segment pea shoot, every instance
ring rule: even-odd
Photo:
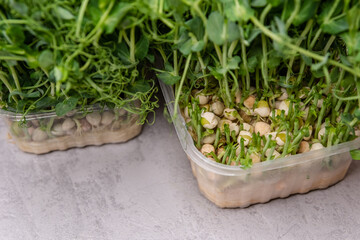
[[[214,146],[216,152],[222,152],[221,157],[232,157],[232,147],[236,145],[241,151],[234,160],[221,158],[223,164],[235,163],[243,167],[249,167],[249,158],[252,163],[265,161],[318,149],[354,139],[359,128],[360,113],[360,100],[358,79],[360,75],[360,48],[353,43],[359,40],[360,3],[353,1],[337,1],[325,1],[235,1],[179,1],[174,6],[169,5],[161,9],[162,14],[167,14],[167,22],[171,22],[174,28],[162,20],[163,15],[154,15],[157,20],[165,24],[152,29],[153,33],[164,40],[157,43],[162,46],[157,48],[165,65],[164,69],[158,69],[158,78],[166,84],[174,86],[176,97],[174,106],[182,108],[190,99],[198,97],[197,93],[201,92],[202,102],[191,102],[201,106],[210,105],[203,114],[212,117],[207,120],[216,134]],[[233,131],[232,126],[239,126],[239,131]]]

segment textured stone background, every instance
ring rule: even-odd
[[[91,147],[76,149],[39,156],[22,153],[6,139],[7,131],[4,125],[0,124],[0,240],[61,239],[67,240],[74,239],[196,239],[327,239],[360,239],[360,162],[353,162],[345,180],[325,190],[314,191],[304,195],[295,195],[285,199],[277,199],[265,204],[259,204],[243,209],[220,209],[203,197],[198,190],[196,180],[192,175],[190,165],[180,145],[173,127],[162,117],[162,110],[157,112],[155,125],[145,127],[140,136],[125,144],[113,144],[100,147]]]

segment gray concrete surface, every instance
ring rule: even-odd
[[[285,199],[277,199],[265,204],[254,205],[245,209],[220,209],[203,197],[198,190],[196,180],[192,175],[190,165],[180,145],[173,127],[162,117],[162,112],[158,111],[155,125],[145,127],[140,136],[125,144],[114,144],[98,147],[88,147],[38,156],[22,153],[6,139],[7,131],[4,125],[0,123],[0,240],[61,239],[101,240],[110,239],[291,239],[360,239],[360,162],[353,162],[346,178],[340,183],[325,190],[314,191],[303,195],[295,195]]]

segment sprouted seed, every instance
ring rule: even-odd
[[[332,114],[343,115],[344,111],[333,113],[337,109],[331,108],[326,108],[322,106],[320,112],[309,116],[312,121],[306,121],[303,117],[306,112],[305,109],[317,108],[318,102],[312,101],[304,102],[305,98],[300,100],[294,98],[291,93],[286,100],[282,100],[277,109],[275,104],[270,108],[269,100],[260,96],[261,100],[254,99],[253,111],[247,115],[250,119],[249,123],[244,122],[241,118],[235,116],[240,116],[240,112],[245,105],[245,101],[241,104],[233,108],[225,108],[220,116],[217,107],[210,107],[209,112],[202,112],[198,101],[193,98],[190,102],[188,109],[189,115],[184,114],[188,123],[192,116],[202,115],[201,122],[203,128],[200,135],[195,134],[196,139],[201,139],[200,151],[207,157],[215,161],[225,164],[234,166],[251,167],[253,164],[301,153],[312,151],[353,139],[360,133],[359,125],[358,121],[353,120],[352,124],[356,130],[352,134],[351,128],[341,121],[333,121],[329,118]],[[220,102],[218,96],[210,94],[208,98],[210,106],[223,106],[225,103]],[[279,98],[284,98],[284,91],[280,90],[278,97],[274,100],[279,101]],[[266,108],[266,114],[259,114],[259,108]],[[318,129],[316,137],[313,129]],[[328,103],[329,96],[324,100]],[[273,114],[278,111],[280,114]],[[211,99],[216,99],[213,103]],[[208,133],[209,129],[212,133]]]
[[[210,126],[217,133],[214,145],[219,162],[233,166],[233,162],[244,167],[249,167],[256,162],[269,160],[325,147],[352,140],[356,137],[360,118],[360,58],[359,31],[360,2],[355,0],[345,1],[296,1],[292,4],[288,1],[216,1],[178,1],[175,7],[171,4],[161,9],[161,14],[153,14],[155,19],[167,27],[159,28],[157,24],[150,26],[151,34],[157,36],[157,41],[162,43],[155,46],[164,61],[164,68],[159,69],[158,78],[166,84],[174,86],[175,98],[175,118],[179,108],[198,104],[202,105],[189,111],[191,120],[195,120],[194,114],[199,114],[198,110],[205,104],[210,105],[210,109],[205,110],[221,118],[216,127]],[[234,157],[229,146],[237,148],[242,141],[248,150],[245,156],[227,160],[219,157],[223,154],[228,158]],[[200,149],[205,130],[198,128],[193,135],[196,145]],[[231,127],[233,123],[241,129],[237,135],[237,128]],[[360,153],[353,155],[360,159]],[[271,133],[271,141],[267,140]],[[163,16],[167,17],[165,22]]]

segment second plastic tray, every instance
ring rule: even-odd
[[[203,195],[218,206],[223,208],[246,207],[252,204],[259,203],[264,203],[275,198],[284,198],[296,193],[305,193],[315,189],[319,189],[326,188],[342,180],[345,176],[352,160],[350,156],[349,151],[360,147],[360,138],[353,141],[318,150],[274,160],[263,162],[256,164],[250,169],[242,169],[236,166],[229,166],[218,163],[207,158],[195,147],[193,140],[187,130],[185,122],[179,111],[178,118],[174,120],[174,125],[181,144],[190,161],[193,173],[197,180],[198,186]],[[174,96],[172,88],[160,82],[160,85],[166,101],[167,106],[171,115],[174,113]]]
[[[30,114],[26,116],[26,121],[22,121],[24,117],[20,114],[16,114],[2,110],[0,114],[5,121],[11,136],[14,142],[22,151],[37,154],[42,154],[57,150],[64,150],[75,147],[82,147],[90,145],[100,145],[108,143],[117,143],[124,142],[140,134],[142,126],[137,123],[138,115],[132,114],[123,109],[117,110],[92,108],[85,111],[81,110],[75,111],[63,117],[56,116],[55,112],[36,114]]]

